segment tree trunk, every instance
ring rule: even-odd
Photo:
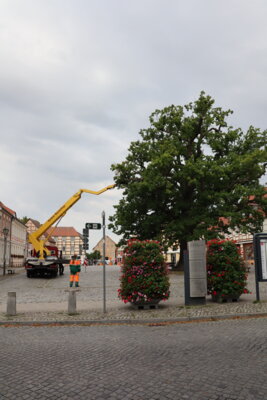
[[[180,257],[178,262],[174,268],[174,270],[179,271],[183,271],[184,269],[184,250],[187,250],[187,241],[185,240],[181,240],[179,241],[180,245]]]

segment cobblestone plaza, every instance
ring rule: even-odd
[[[170,273],[171,297],[156,310],[133,310],[131,306],[123,304],[117,297],[120,269],[116,266],[106,266],[107,313],[103,314],[103,283],[102,266],[91,266],[81,272],[81,291],[77,293],[77,315],[68,315],[67,308],[69,271],[65,270],[64,276],[53,279],[28,279],[22,269],[14,275],[0,278],[0,341],[1,347],[0,378],[0,399],[109,399],[158,400],[162,399],[223,400],[263,400],[267,398],[266,370],[267,362],[266,332],[267,322],[266,283],[260,285],[262,303],[255,304],[255,285],[253,271],[249,275],[249,288],[253,293],[242,297],[238,303],[214,304],[207,297],[207,306],[185,307],[183,293],[183,273]],[[5,315],[6,299],[8,291],[17,291],[17,315],[12,317]],[[215,321],[216,317],[227,318]]]
[[[159,400],[163,399],[218,400],[266,400],[267,386],[266,378],[267,356],[266,338],[267,318],[179,324],[113,325],[77,326],[0,327],[1,358],[0,369],[0,399],[106,399]]]
[[[81,291],[77,293],[77,303],[78,319],[86,320],[103,319],[124,319],[173,318],[189,316],[208,316],[221,314],[254,313],[267,312],[267,283],[260,283],[261,303],[254,305],[255,295],[255,279],[253,270],[249,274],[249,288],[252,293],[248,295],[242,295],[238,303],[216,304],[211,302],[210,296],[207,296],[207,305],[202,307],[184,307],[184,282],[182,273],[170,273],[171,293],[170,299],[165,302],[161,302],[158,310],[150,310],[134,311],[130,305],[124,303],[118,299],[117,293],[120,283],[120,267],[114,266],[106,266],[106,305],[107,313],[103,315],[103,266],[90,266],[82,270],[80,278]],[[17,315],[13,320],[28,320],[67,319],[77,319],[77,317],[71,317],[67,315],[68,290],[69,270],[65,267],[65,275],[53,279],[35,278],[29,279],[23,270],[11,276],[0,277],[0,321],[8,320],[5,315],[8,291],[15,291],[17,298]]]

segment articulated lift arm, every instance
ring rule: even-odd
[[[45,246],[45,242],[48,240],[41,240],[40,237],[55,223],[66,214],[66,213],[81,197],[82,193],[88,193],[98,195],[106,191],[115,187],[115,185],[110,185],[98,191],[94,191],[86,189],[81,189],[76,193],[61,207],[43,224],[35,231],[29,235],[29,241],[33,246],[37,254],[39,254],[39,258],[44,259],[45,253],[48,255],[49,251]]]

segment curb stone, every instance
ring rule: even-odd
[[[258,318],[267,318],[267,313],[243,313],[241,314],[231,314],[221,315],[201,316],[183,317],[172,319],[156,319],[149,319],[131,320],[133,319],[125,320],[112,319],[110,320],[61,320],[37,321],[14,321],[10,320],[4,321],[0,321],[0,326],[4,327],[35,326],[35,327],[42,326],[69,326],[74,325],[85,326],[108,325],[137,325],[160,326],[175,324],[193,323],[197,323],[214,322],[226,320],[236,320]]]

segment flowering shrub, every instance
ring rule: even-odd
[[[247,276],[244,263],[239,250],[233,241],[227,240],[221,240],[215,239],[207,242],[207,276],[208,294],[212,294],[214,296],[220,295],[223,297],[227,297],[227,295],[234,295],[238,297],[243,293],[250,293],[246,287]]]
[[[166,300],[169,298],[169,279],[160,244],[156,241],[152,241],[148,240],[144,241],[134,240],[129,240],[127,246],[124,250],[124,255],[120,289],[118,289],[118,295],[125,303],[129,302],[134,303],[146,303],[157,299]]]

